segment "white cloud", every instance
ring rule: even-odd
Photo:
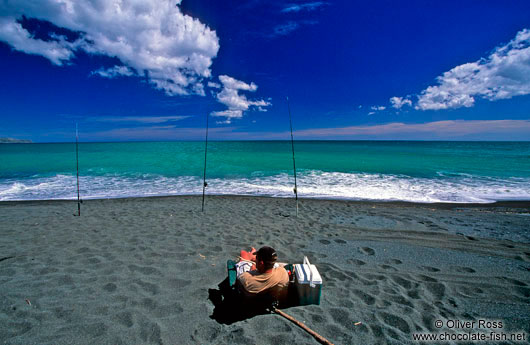
[[[216,123],[230,124],[233,118],[234,119],[242,118],[243,114],[243,111],[239,110],[225,110],[223,111],[219,111],[213,112],[212,111],[211,116],[218,117],[225,117],[225,121],[219,121]]]
[[[318,21],[314,20],[299,20],[297,21],[289,21],[286,23],[275,26],[272,33],[267,36],[273,38],[279,36],[285,36],[298,29],[302,27],[303,26],[310,25],[314,25],[318,24]]]
[[[17,50],[30,54],[42,55],[57,65],[61,65],[73,58],[77,50],[83,50],[88,53],[117,57],[126,66],[147,77],[154,86],[170,95],[179,94],[204,94],[202,80],[211,76],[210,66],[219,49],[219,41],[215,32],[197,20],[181,12],[179,6],[181,0],[107,0],[103,1],[49,0],[14,0],[0,2],[0,40],[5,42]],[[79,33],[79,37],[74,43],[56,34],[50,34],[50,39],[45,41],[33,37],[19,22],[22,16],[50,22],[58,27]]]
[[[299,23],[292,21],[290,21],[290,22],[276,26],[273,31],[273,36],[281,36],[286,35],[300,27]]]
[[[405,105],[412,106],[412,101],[408,99],[400,97],[392,97],[391,99],[390,97],[390,102],[393,108],[400,109]]]
[[[421,110],[434,110],[464,107],[472,107],[477,97],[483,98],[492,101],[511,98],[517,96],[530,94],[530,30],[525,29],[517,33],[516,37],[508,43],[495,49],[489,56],[478,61],[457,66],[437,78],[438,85],[430,86],[419,94],[417,104],[415,108]]]
[[[44,56],[57,65],[62,65],[64,60],[69,60],[74,55],[72,51],[72,44],[64,40],[60,41],[51,41],[47,42],[40,40],[33,39],[30,33],[23,28],[22,25],[12,18],[7,18],[0,15],[0,41],[3,41],[11,45],[14,49],[25,52],[29,54],[35,54]],[[2,7],[0,4],[0,14],[2,11]]]
[[[393,123],[374,125],[364,125],[334,128],[318,128],[303,130],[299,130],[294,132],[295,138],[322,139],[335,139],[339,138],[344,139],[385,139],[394,140],[398,139],[413,140],[452,140],[456,139],[475,140],[482,140],[486,139],[497,140],[522,140],[519,138],[527,138],[530,133],[530,120],[448,120],[432,122],[412,124],[400,123]]]
[[[209,86],[207,87],[219,89],[221,88],[221,85],[217,83],[209,81],[207,84]]]
[[[151,123],[162,123],[172,121],[177,121],[185,119],[192,116],[156,116],[152,117],[146,116],[125,116],[123,117],[93,117],[88,119],[92,121],[107,122],[128,122]]]
[[[393,123],[374,125],[364,125],[334,128],[319,128],[298,130],[293,133],[294,137],[300,139],[330,139],[334,140],[369,139],[392,140],[512,140],[525,140],[530,133],[530,120],[491,120],[469,121],[457,120],[459,121],[441,121],[415,124]],[[84,140],[174,140],[174,138],[200,140],[204,139],[204,128],[179,128],[175,126],[147,126],[143,127],[121,128],[92,133],[84,133]],[[226,127],[209,128],[209,136],[219,140],[290,140],[290,132],[243,132],[239,128],[226,126]],[[59,133],[67,139],[71,138],[71,132],[66,133]]]
[[[131,76],[135,74],[131,69],[125,66],[119,66],[115,66],[107,69],[101,68],[97,70],[92,72],[91,75],[98,75],[105,78],[114,78],[118,76]]]
[[[372,106],[370,107],[371,111],[366,115],[372,115],[376,114],[376,112],[385,110],[387,108],[384,106]]]
[[[288,7],[283,8],[281,12],[285,13],[292,12],[298,12],[306,10],[307,11],[312,11],[316,9],[321,6],[325,5],[327,3],[323,2],[312,2],[308,3],[300,4],[295,4],[287,6]]]
[[[271,103],[264,100],[249,100],[243,95],[238,93],[241,91],[246,91],[255,92],[257,89],[257,85],[253,83],[248,84],[226,75],[222,75],[218,77],[224,88],[216,95],[219,102],[227,106],[228,110],[212,112],[211,115],[215,117],[224,117],[226,120],[219,123],[231,123],[232,119],[242,118],[245,111],[246,111],[253,107],[260,111],[268,111],[264,108],[271,105]]]
[[[170,126],[150,126],[134,127],[118,128],[97,132],[88,132],[83,134],[84,140],[116,140],[120,141],[127,140],[174,140],[178,138],[182,140],[204,140],[205,128],[181,128],[169,125]],[[235,128],[227,127],[221,127],[217,128],[209,128],[209,137],[220,139],[232,139],[232,134]],[[66,134],[65,137],[69,138]]]

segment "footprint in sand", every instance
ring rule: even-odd
[[[444,284],[440,283],[426,283],[426,287],[429,292],[433,295],[436,300],[440,300],[445,296],[445,292],[446,288]]]
[[[348,276],[343,273],[342,272],[337,270],[329,269],[326,275],[330,279],[341,281],[343,281],[348,280]]]
[[[318,323],[322,323],[324,321],[324,317],[322,315],[316,314],[311,314],[311,318],[313,322]]]
[[[462,295],[468,297],[472,297],[476,295],[477,294],[482,294],[483,292],[483,290],[477,287],[473,288],[465,286],[463,287],[458,288],[458,292]]]
[[[380,265],[378,266],[382,268],[382,269],[394,272],[395,272],[399,271],[394,267],[389,265],[383,264],[384,265]]]
[[[388,278],[384,275],[376,274],[365,274],[365,276],[366,278],[371,280],[386,281],[387,279]]]
[[[367,264],[364,261],[356,259],[348,259],[347,262],[349,264],[360,266]]]
[[[398,340],[400,339],[399,335],[392,329],[387,329],[386,331],[389,337],[393,339]]]
[[[31,330],[32,326],[29,322],[11,322],[10,325],[13,338],[14,337],[19,336],[28,332]]]
[[[79,254],[81,254],[86,253],[90,251],[90,248],[86,247],[81,247],[83,248],[79,248],[76,252]]]
[[[431,272],[438,272],[441,270],[439,269],[434,267],[426,266],[420,266],[421,269]]]
[[[397,259],[388,259],[384,261],[387,264],[395,264],[397,265],[402,264],[402,261]]]
[[[414,308],[414,306],[408,299],[403,296],[398,294],[399,295],[392,296],[388,296],[388,299],[394,302],[402,305],[407,306],[411,308]]]
[[[151,322],[146,320],[140,320],[139,325],[140,323],[140,338],[145,342],[157,343],[162,344],[161,334],[161,330],[159,325],[155,322]]]
[[[425,282],[438,282],[438,280],[433,278],[429,276],[423,275],[419,275],[420,280],[424,281]]]
[[[435,330],[434,325],[435,320],[435,316],[425,311],[423,315],[422,316],[422,322],[426,329],[433,331]],[[468,318],[471,319],[471,316]]]
[[[398,290],[392,287],[388,287],[388,286],[382,289],[383,292],[389,295],[396,295],[400,293]]]
[[[330,314],[334,321],[339,324],[347,328],[351,327],[352,322],[349,310],[344,308],[331,308],[330,310]]]
[[[75,285],[73,278],[69,275],[62,275],[55,279],[55,283],[59,286],[71,286]]]
[[[220,326],[218,325],[204,325],[194,330],[193,334],[191,336],[192,340],[196,340],[199,344],[206,343],[215,343],[215,339],[217,339],[221,332]]]
[[[77,326],[72,327],[71,331],[93,339],[93,338],[100,337],[106,335],[109,327],[104,323],[102,322],[96,322],[98,323],[89,324],[85,324]]]
[[[53,309],[53,312],[56,318],[61,319],[69,319],[71,315],[72,315],[74,310],[61,306],[60,306]]]
[[[133,272],[139,272],[145,275],[151,275],[155,274],[157,275],[161,275],[161,273],[158,269],[148,266],[129,265],[129,269]]]
[[[371,248],[367,247],[361,247],[360,246],[359,251],[362,253],[366,255],[367,255],[371,256],[375,254],[375,250]]]
[[[373,286],[378,284],[378,281],[372,280],[359,279],[360,282],[365,286]]]
[[[339,302],[340,304],[340,305],[346,308],[354,308],[355,306],[353,302],[349,299],[343,299]]]
[[[407,322],[402,318],[394,314],[383,312],[379,313],[379,314],[383,322],[384,323],[389,326],[393,327],[403,332],[404,333],[408,333],[410,332],[410,328]]]
[[[516,287],[515,290],[516,293],[522,297],[527,298],[529,298],[530,296],[530,289],[525,287]]]
[[[159,293],[159,289],[160,290],[158,285],[140,280],[136,280],[135,283],[136,284],[142,288],[145,292],[149,292],[151,295],[155,295]]]
[[[134,324],[133,319],[133,315],[132,313],[128,311],[124,311],[117,314],[116,314],[115,318],[117,322],[124,326],[129,328],[133,326]]]
[[[503,277],[503,279],[513,284],[513,285],[522,286],[527,286],[527,284],[521,281],[514,279]]]
[[[100,263],[102,261],[95,257],[93,257],[88,259],[87,258],[86,263],[93,265],[96,265]]]
[[[458,306],[458,305],[455,300],[451,298],[451,299],[448,300],[449,303],[452,307],[457,308]]]
[[[523,254],[522,255],[518,255],[513,258],[520,261],[529,262],[530,260],[530,253],[528,252],[523,252]]]
[[[107,283],[109,284],[104,285],[103,288],[105,291],[110,292],[114,292],[117,288],[116,284],[112,283]]]
[[[8,269],[0,269],[0,277],[11,277],[15,275],[16,275],[17,272],[15,270],[7,268]]]
[[[385,336],[381,327],[377,325],[370,325],[370,327],[371,331],[374,336],[374,337],[379,338],[385,338]]]
[[[353,295],[354,295],[361,299],[365,304],[369,305],[373,305],[375,302],[375,298],[371,295],[364,292],[360,290],[356,290],[356,289],[352,291]]]
[[[57,268],[51,267],[46,267],[42,269],[37,273],[40,275],[44,275],[52,273],[55,273],[59,271]]]
[[[412,282],[399,276],[395,276],[391,278],[393,281],[407,290],[412,288]]]
[[[413,289],[415,290],[411,290],[407,291],[407,294],[410,298],[415,299],[420,299],[419,292],[417,289]]]
[[[462,273],[474,273],[477,272],[473,269],[468,267],[457,267],[456,266],[455,271]]]
[[[179,314],[183,312],[183,309],[178,302],[176,302],[172,304],[168,304],[160,305],[154,301],[150,300],[149,302],[148,300],[148,308],[153,305],[153,307],[150,311],[158,318],[164,318],[172,315]]]

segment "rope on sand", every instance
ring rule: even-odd
[[[311,329],[301,322],[297,320],[293,317],[276,308],[272,308],[272,311],[277,314],[285,318],[294,323],[303,329],[311,335],[320,343],[326,345],[333,345],[332,343]]]

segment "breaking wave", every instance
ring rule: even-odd
[[[314,170],[302,171],[298,176],[298,189],[299,197],[381,201],[401,201],[430,203],[437,202],[462,203],[488,203],[503,200],[530,200],[530,178],[498,178],[478,176],[467,174],[448,174],[441,172],[434,178],[421,178],[402,175],[325,172]],[[82,199],[90,199],[180,195],[197,195],[202,193],[202,179],[196,176],[167,177],[160,175],[142,174],[138,176],[109,175],[80,177],[80,191]],[[25,179],[4,179],[0,181],[0,201],[25,200],[77,199],[76,176],[60,174],[48,177],[33,176]],[[293,196],[294,179],[292,175],[285,173],[262,177],[258,172],[249,177],[229,177],[208,179],[207,194],[253,195],[260,196],[289,197]]]

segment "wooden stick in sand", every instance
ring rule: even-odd
[[[297,320],[293,317],[276,308],[272,308],[272,311],[277,314],[285,318],[294,323],[303,329],[311,335],[320,343],[326,345],[333,345],[332,343],[311,329],[301,322]]]
[[[288,110],[289,114],[290,126],[291,140],[292,152],[293,162],[294,178],[295,186],[293,192],[294,190],[296,201],[296,215],[298,218],[298,203],[297,184],[296,167],[295,162],[294,141],[293,137],[292,122],[290,107],[289,98],[287,97]]]
[[[78,212],[78,216],[80,216],[80,200],[79,181],[79,173],[78,154],[78,126],[76,122],[76,167],[77,187],[77,198]]]
[[[203,183],[202,202],[202,204],[201,211],[204,212],[205,194],[205,188],[207,187],[206,178],[206,169],[207,155],[208,135],[208,113],[206,116],[206,129],[205,148],[205,153],[204,166]]]

